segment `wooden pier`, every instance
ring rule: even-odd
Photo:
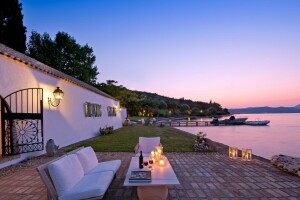
[[[168,121],[170,122],[166,121],[156,122],[156,125],[161,126],[180,127],[195,127],[208,126],[212,126],[212,124],[210,124],[210,121],[189,121],[185,120],[183,121]]]

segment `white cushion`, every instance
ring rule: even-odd
[[[160,137],[153,137],[149,138],[143,137],[139,137],[139,151],[148,152],[148,153],[155,150],[155,146],[159,146],[160,142]]]
[[[89,174],[94,173],[106,171],[113,171],[114,175],[116,173],[119,168],[121,164],[121,160],[113,160],[111,161],[101,162],[97,164],[95,168],[90,171]]]
[[[83,178],[84,174],[83,168],[82,167],[77,156],[73,154],[64,157],[48,165],[48,169],[52,180],[57,191],[58,195],[60,195],[69,190],[75,185]]]
[[[76,156],[77,155],[82,166],[85,174],[89,173],[91,170],[95,168],[98,163],[98,160],[94,151],[92,148],[93,147],[86,147],[76,152]]]
[[[94,197],[98,197],[101,199],[105,193],[110,184],[113,179],[113,175],[114,176],[112,171],[107,171],[105,172],[101,172],[92,174],[88,174],[83,177],[83,179],[70,190],[66,193],[62,194],[64,195],[59,196],[59,200],[71,200],[86,199]]]

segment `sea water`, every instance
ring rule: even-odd
[[[179,127],[178,129],[191,133],[196,135],[199,131],[206,133],[208,139],[228,145],[238,147],[238,149],[247,148],[251,148],[253,153],[254,154],[269,159],[274,155],[281,154],[298,157],[300,157],[300,113],[290,113],[288,114],[249,114],[235,115],[235,117],[248,117],[248,121],[255,121],[256,119],[265,120],[270,120],[270,123],[266,126],[250,126],[246,125],[234,126],[220,126],[198,127]],[[210,119],[199,119],[206,121]]]

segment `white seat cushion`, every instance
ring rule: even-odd
[[[100,172],[107,171],[113,171],[114,175],[116,173],[119,168],[121,164],[121,160],[113,160],[111,161],[101,162],[97,164],[95,168],[91,170],[88,174]]]
[[[48,169],[52,180],[57,191],[58,195],[60,195],[69,190],[78,183],[84,176],[84,172],[82,167],[78,158],[75,154],[71,154],[71,155],[66,156],[48,165]]]
[[[159,146],[160,142],[160,137],[153,137],[149,138],[143,137],[139,137],[139,151],[142,151],[146,153],[146,152],[148,153],[155,150],[155,146]]]
[[[84,171],[84,174],[86,174],[88,173],[97,166],[98,162],[98,160],[94,151],[92,148],[93,147],[86,147],[76,152],[76,156],[77,155],[82,166]]]
[[[74,200],[85,199],[89,198],[96,197],[102,198],[110,184],[113,179],[113,175],[114,176],[112,171],[108,171],[104,172],[101,172],[92,174],[88,174],[83,177],[81,181],[77,184],[70,190],[63,194],[63,195],[59,196],[59,200]]]

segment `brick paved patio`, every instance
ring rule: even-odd
[[[173,200],[178,199],[182,200],[187,199],[300,199],[300,178],[278,170],[269,163],[257,160],[246,162],[239,160],[233,160],[224,155],[214,154],[188,153],[166,153],[181,184],[182,185],[169,187],[169,199]],[[46,190],[34,168],[39,164],[35,164],[30,167],[21,168],[14,173],[0,178],[0,199],[46,199]],[[100,161],[115,159],[122,159],[122,164],[116,178],[108,189],[104,199],[136,199],[136,187],[124,187],[123,184],[126,172],[129,165],[130,159],[134,153],[96,153]],[[49,159],[48,157],[44,162]]]

